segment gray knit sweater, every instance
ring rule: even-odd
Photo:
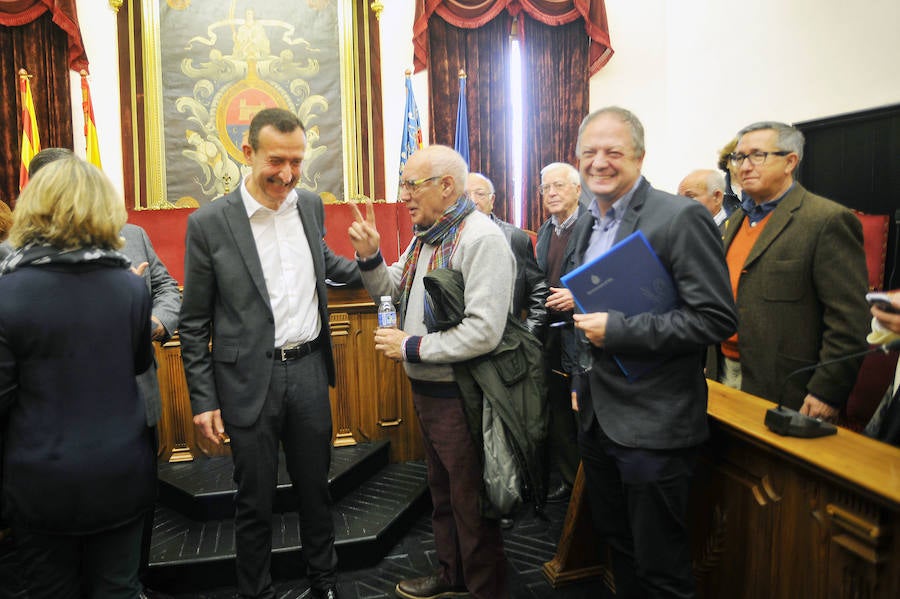
[[[410,335],[422,337],[419,347],[420,362],[408,362],[404,364],[409,377],[416,380],[449,382],[454,380],[451,364],[485,354],[493,350],[500,341],[511,305],[515,271],[515,261],[505,237],[498,227],[485,214],[475,211],[466,218],[450,263],[450,268],[461,271],[465,285],[466,315],[459,325],[441,332],[427,333],[424,321],[424,290],[423,279],[436,246],[425,245],[420,253],[403,324],[403,330]],[[373,298],[389,294],[397,301],[400,292],[399,285],[406,256],[406,251],[395,264],[388,266],[382,262],[375,269],[361,271],[364,286]]]

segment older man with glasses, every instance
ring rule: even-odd
[[[589,231],[594,222],[592,215],[579,201],[581,190],[581,180],[578,170],[570,164],[558,162],[546,165],[541,171],[541,185],[539,189],[545,211],[550,215],[538,231],[536,250],[538,265],[544,273],[550,286],[550,294],[547,301],[549,323],[544,348],[548,394],[549,422],[548,439],[549,467],[558,469],[561,482],[547,494],[548,503],[568,501],[580,461],[577,439],[576,419],[572,410],[570,394],[570,374],[577,371],[576,346],[572,317],[574,305],[571,293],[560,283],[560,277],[577,267],[576,241],[581,236],[574,231]]]
[[[402,361],[409,378],[424,445],[433,508],[432,520],[438,569],[431,574],[399,582],[394,592],[404,599],[433,599],[466,595],[479,599],[506,599],[509,595],[502,538],[497,520],[481,516],[482,466],[479,451],[467,422],[462,396],[452,365],[492,352],[501,340],[512,300],[514,259],[502,232],[464,195],[468,169],[463,157],[447,146],[433,145],[416,151],[404,166],[399,195],[409,212],[415,228],[415,238],[397,262],[389,266],[382,259],[374,214],[369,205],[365,218],[354,205],[355,219],[349,230],[365,286],[373,297],[389,295],[398,306],[399,328],[379,328],[375,335],[375,349],[391,359]],[[432,269],[448,268],[461,272],[464,284],[465,314],[460,323],[443,330],[431,332],[426,324],[425,275]]]
[[[724,241],[730,276],[739,316],[738,332],[710,353],[706,374],[728,385],[826,420],[834,420],[854,384],[861,359],[822,365],[792,377],[788,374],[801,367],[810,366],[866,349],[868,310],[864,297],[868,284],[860,221],[849,209],[808,191],[792,178],[802,158],[804,137],[795,127],[776,122],[759,122],[738,132],[738,143],[729,160],[743,190],[743,210],[733,213],[725,223]]]

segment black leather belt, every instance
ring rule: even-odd
[[[318,338],[309,342],[300,344],[288,345],[279,348],[275,348],[274,355],[274,359],[283,362],[298,359],[308,355],[320,348],[320,341]]]

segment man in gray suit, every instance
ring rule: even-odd
[[[237,190],[197,210],[188,220],[185,256],[185,284],[180,326],[183,360],[197,432],[214,444],[220,444],[225,433],[230,437],[237,486],[236,515],[237,584],[242,597],[275,597],[270,571],[273,504],[277,478],[279,441],[283,447],[287,469],[299,501],[299,522],[307,571],[314,598],[336,599],[336,558],[328,482],[331,451],[332,424],[328,390],[335,377],[327,309],[326,276],[334,281],[359,284],[357,263],[333,254],[324,241],[324,212],[320,198],[308,192],[296,190],[306,147],[305,132],[297,116],[283,109],[264,109],[252,119],[243,153],[252,171]]]
[[[132,270],[144,279],[152,299],[152,336],[154,341],[164,342],[169,339],[177,327],[181,302],[181,298],[177,283],[160,260],[155,251],[146,232],[141,227],[127,223],[120,232],[126,243],[121,251],[132,261]],[[148,426],[155,427],[161,415],[161,402],[155,361],[148,370],[137,378],[139,394],[144,399]]]
[[[629,316],[617,311],[573,315],[577,328],[587,338],[581,363],[587,370],[574,385],[580,421],[579,444],[594,524],[610,547],[618,597],[694,597],[694,586],[688,530],[688,499],[697,448],[708,436],[706,415],[707,389],[703,368],[706,346],[726,338],[736,329],[736,316],[719,232],[702,204],[653,189],[641,175],[644,152],[643,128],[636,116],[623,108],[608,107],[589,114],[581,124],[577,147],[580,174],[595,198],[590,207],[596,223],[579,238],[578,252],[587,263],[636,230],[644,234],[670,276],[680,301],[677,308],[661,314],[645,313]],[[635,380],[627,379],[614,357],[646,358],[654,367]],[[641,293],[623,280],[622,292]]]

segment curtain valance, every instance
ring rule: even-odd
[[[9,27],[15,27],[29,24],[50,10],[53,23],[65,32],[68,38],[68,60],[69,68],[76,71],[88,70],[88,63],[77,18],[76,0],[0,0],[0,24]]]
[[[589,75],[595,74],[607,63],[613,53],[610,43],[604,0],[416,0],[416,10],[413,33],[415,72],[426,69],[428,54],[428,21],[434,13],[455,27],[471,29],[481,27],[505,10],[514,16],[524,12],[537,21],[551,26],[564,25],[583,17],[585,23],[585,29],[591,41],[589,52]]]

